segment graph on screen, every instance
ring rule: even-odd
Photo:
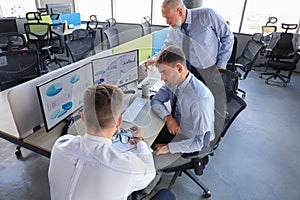
[[[118,86],[123,86],[138,80],[138,49],[129,51],[93,60],[92,59],[92,64],[94,80],[94,84],[109,83]]]
[[[88,87],[93,85],[92,70],[91,62],[80,67],[65,73],[45,82],[40,84],[36,86],[44,120],[46,131],[49,131],[77,110],[82,107],[83,103],[83,96],[84,92]]]

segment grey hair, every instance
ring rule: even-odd
[[[163,0],[162,5],[162,7],[168,7],[172,8],[177,7],[185,8],[185,6],[182,0]]]

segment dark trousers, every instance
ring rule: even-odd
[[[158,135],[153,143],[154,144],[166,144],[172,141],[172,139],[176,136],[174,135],[169,133],[169,132],[166,125],[164,125],[164,126]]]

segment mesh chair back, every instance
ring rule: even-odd
[[[88,36],[88,37],[76,39],[77,40],[68,40],[65,42],[66,44],[67,49],[71,56],[74,63],[75,62],[81,60],[89,56],[89,55],[93,55],[95,54],[94,45],[94,39],[90,36]]]
[[[220,112],[215,112],[215,132],[216,136],[214,141],[212,141],[210,145],[214,148],[218,148],[217,147],[222,137],[224,137],[228,129],[240,112],[246,108],[246,104],[244,100],[240,97],[237,95],[237,91],[239,78],[235,73],[229,70],[225,70],[221,69],[219,71],[223,81],[225,89],[226,97],[226,110],[225,114],[219,113]]]
[[[245,47],[241,55],[236,59],[236,63],[240,64],[239,68],[246,72],[246,71],[250,71],[253,66],[253,64],[258,56],[260,52],[264,47],[264,45],[262,42],[262,34],[258,33],[255,33],[249,41],[247,42]]]
[[[148,16],[145,17],[144,16],[141,24],[142,30],[142,36],[144,36],[151,33],[151,22],[150,24],[151,18]]]
[[[85,29],[75,29],[72,33],[73,40],[75,40],[88,37],[88,31]]]
[[[24,82],[34,78],[40,76],[39,59],[38,53],[36,50],[30,49],[28,50],[23,50],[9,51],[1,52],[0,55],[0,89],[3,90]]]
[[[0,33],[0,49],[3,51],[18,50],[23,48],[26,47],[26,40],[24,35],[16,32],[10,32],[6,33]]]
[[[25,23],[24,26],[25,31],[28,42],[28,44],[30,48],[34,48],[39,51],[41,51],[44,46],[48,46],[49,45],[50,33],[50,25],[47,23]]]
[[[119,39],[118,31],[117,28],[113,27],[111,27],[107,29],[104,32],[105,36],[106,35],[108,42],[108,48],[112,48],[119,45],[120,44]]]
[[[54,53],[64,53],[64,28],[65,24],[63,23],[59,23],[57,24],[52,24],[50,25],[51,31],[49,43],[50,47],[51,45],[50,51]]]

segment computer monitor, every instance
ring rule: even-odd
[[[16,18],[0,18],[0,33],[14,32],[18,32],[17,26],[16,23]]]
[[[136,50],[133,50],[101,58],[92,60],[93,72],[94,80],[94,84],[109,83],[121,87],[133,82],[138,81],[139,68],[138,55],[139,57],[137,48]]]
[[[46,4],[46,8],[49,15],[53,13],[58,14],[65,14],[72,13],[71,4],[67,3],[51,3],[53,4],[49,3],[51,4]]]
[[[36,86],[45,126],[47,132],[49,131],[76,111],[82,107],[83,103],[83,96],[84,92],[88,87],[93,85],[93,80],[91,62],[67,72],[47,81]]]

